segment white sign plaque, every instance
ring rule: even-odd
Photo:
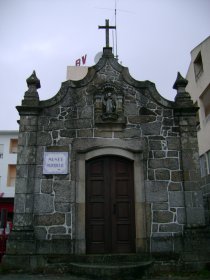
[[[43,172],[43,174],[68,174],[68,152],[44,152]]]

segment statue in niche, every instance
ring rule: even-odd
[[[116,113],[116,102],[114,97],[111,92],[107,92],[104,97],[103,100],[103,112],[102,119],[106,120],[107,119],[111,119],[115,120],[119,117],[118,116]]]

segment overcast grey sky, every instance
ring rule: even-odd
[[[110,19],[110,24],[114,25],[114,14],[115,0],[0,0],[0,64],[1,68],[0,83],[0,130],[9,130],[18,129],[17,121],[19,117],[14,106],[20,105],[27,87],[25,80],[36,70],[37,75],[41,82],[41,87],[39,94],[41,101],[50,98],[56,94],[60,88],[61,82],[65,81],[67,65],[75,65],[75,60],[87,54],[87,66],[94,66],[94,56],[105,46],[105,31],[98,29],[98,25],[105,25],[105,19]],[[136,80],[149,80],[155,83],[160,94],[168,99],[173,100],[176,93],[172,88],[178,70],[185,76],[190,62],[190,51],[203,40],[210,35],[210,0],[116,0],[117,6],[117,29],[119,61],[125,66],[129,68],[130,73]]]

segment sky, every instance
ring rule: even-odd
[[[62,82],[66,80],[67,65],[74,66],[77,59],[87,55],[86,66],[94,66],[94,56],[105,47],[105,30],[98,29],[98,25],[105,25],[105,19],[109,19],[111,25],[115,25],[115,7],[116,5],[117,39],[117,46],[119,61],[122,65],[129,68],[129,72],[135,79],[140,81],[149,80],[156,84],[157,91],[165,98],[173,101],[177,91],[172,88],[179,70],[183,76],[186,76],[190,61],[190,51],[210,35],[210,0],[81,0],[0,0],[0,111],[0,130],[17,130],[19,116],[15,106],[20,105],[27,87],[26,80],[35,70],[42,87],[38,90],[41,101],[51,98],[59,91]],[[111,39],[116,36],[110,32],[110,45],[116,50],[116,42]]]

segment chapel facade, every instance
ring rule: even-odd
[[[28,88],[21,104],[17,109],[20,115],[15,203],[14,228],[8,242],[7,251],[4,262],[11,265],[34,267],[41,266],[44,262],[44,256],[51,255],[128,254],[171,255],[182,256],[183,263],[187,258],[183,253],[192,252],[192,236],[199,236],[195,229],[203,229],[205,223],[202,193],[200,189],[200,176],[196,124],[196,113],[198,108],[194,106],[189,94],[185,90],[187,82],[179,73],[173,87],[178,91],[174,102],[164,99],[157,91],[154,84],[149,81],[136,81],[130,75],[128,69],[117,62],[110,47],[104,47],[102,57],[96,65],[89,68],[86,77],[79,81],[67,81],[62,83],[61,88],[55,96],[48,100],[40,101],[37,89],[41,86],[35,72],[27,79]]]

